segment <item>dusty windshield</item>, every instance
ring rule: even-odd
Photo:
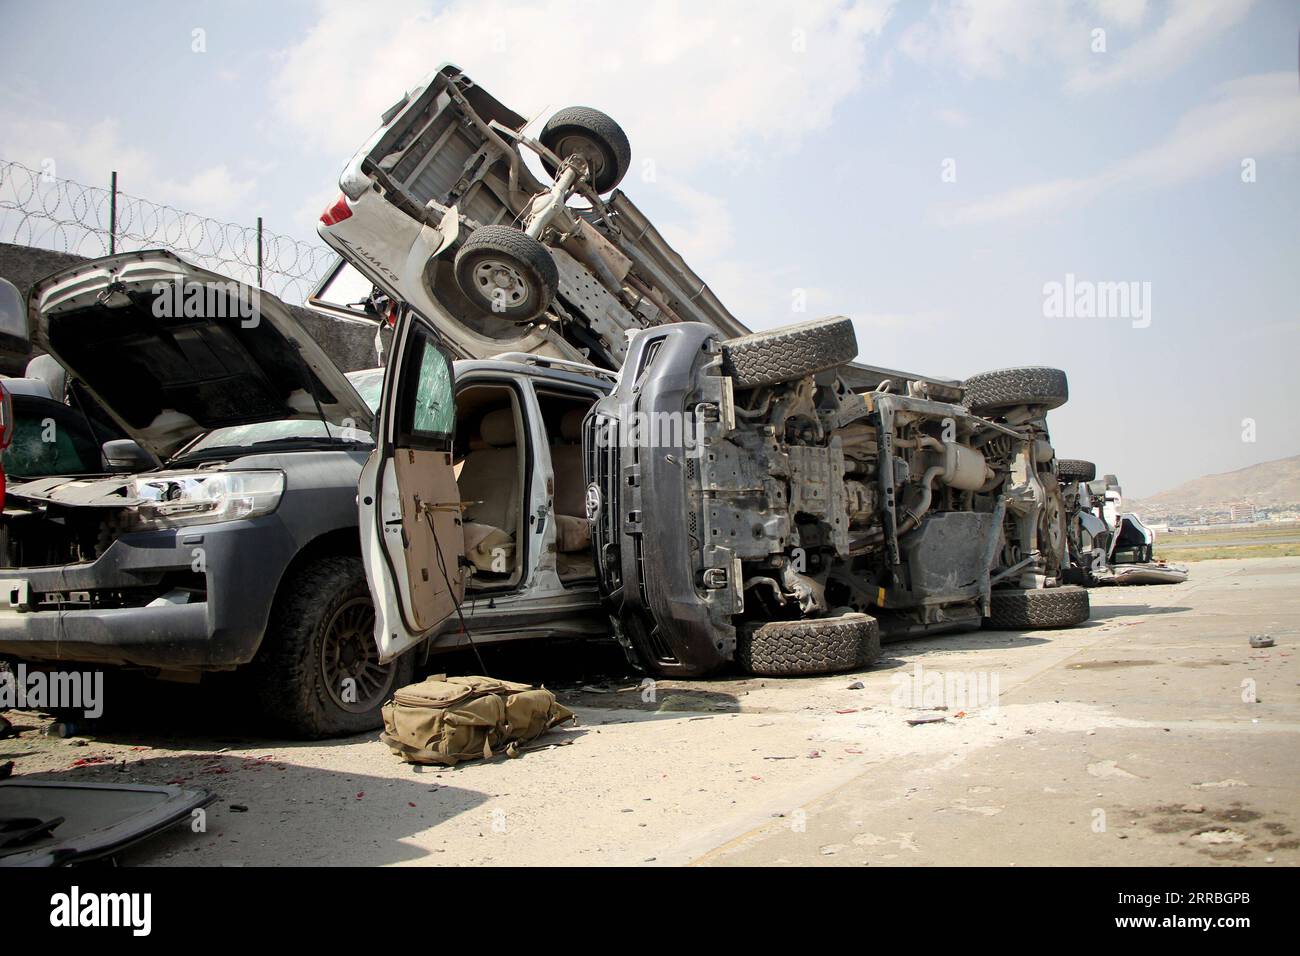
[[[368,427],[362,424],[343,423],[326,425],[319,420],[287,419],[220,428],[209,432],[186,448],[181,457],[188,457],[216,449],[245,448],[268,444],[320,441],[371,444],[372,440]],[[378,408],[383,377],[382,368],[349,373],[347,377],[358,394],[373,412]]]

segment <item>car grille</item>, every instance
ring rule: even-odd
[[[588,473],[600,489],[602,500],[601,510],[592,526],[592,537],[597,556],[597,566],[603,588],[609,593],[621,587],[621,560],[619,551],[620,539],[618,520],[620,514],[619,449],[619,420],[596,414],[587,419]]]

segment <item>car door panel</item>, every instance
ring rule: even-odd
[[[452,461],[455,415],[453,366],[428,323],[409,310],[398,319],[380,407],[377,445],[362,473],[358,503],[367,575],[376,604],[376,640],[382,660],[389,661],[431,633],[453,613],[464,594],[464,542],[459,496]]]

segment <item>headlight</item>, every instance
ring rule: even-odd
[[[226,521],[269,513],[277,506],[284,489],[284,474],[278,471],[213,471],[138,478],[134,480],[134,494],[141,502],[137,509],[142,523],[150,528]]]

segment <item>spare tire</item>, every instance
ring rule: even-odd
[[[965,394],[962,404],[976,415],[1022,405],[1037,405],[1049,410],[1063,405],[1068,400],[1068,383],[1066,373],[1059,369],[1044,367],[1024,367],[990,371],[973,376],[963,383]]]
[[[774,676],[827,674],[867,666],[879,658],[881,652],[879,626],[875,618],[865,614],[853,613],[827,618],[769,622],[758,626],[742,627],[738,636],[737,659],[742,669],[751,674]]]
[[[453,270],[456,283],[462,293],[481,311],[515,323],[531,322],[541,316],[552,303],[559,283],[558,268],[547,247],[538,240],[515,228],[498,223],[475,228],[455,255]]]
[[[985,626],[994,629],[1024,630],[1069,627],[1087,620],[1091,614],[1088,592],[1075,584],[1050,588],[993,590],[991,594],[990,616],[985,619]]]
[[[561,109],[549,119],[539,136],[541,144],[564,161],[575,153],[587,160],[591,186],[599,193],[606,193],[614,189],[623,178],[630,167],[631,159],[630,143],[625,133],[615,121],[603,112],[584,106],[574,106]],[[555,177],[557,169],[549,159],[542,157],[543,165],[549,175]]]
[[[727,340],[722,343],[724,370],[732,377],[736,388],[743,389],[798,379],[846,364],[856,358],[858,349],[852,321],[844,316],[810,321]]]
[[[1094,480],[1096,476],[1096,467],[1094,463],[1085,460],[1057,459],[1057,475],[1059,480],[1064,483],[1077,481],[1088,482]]]

